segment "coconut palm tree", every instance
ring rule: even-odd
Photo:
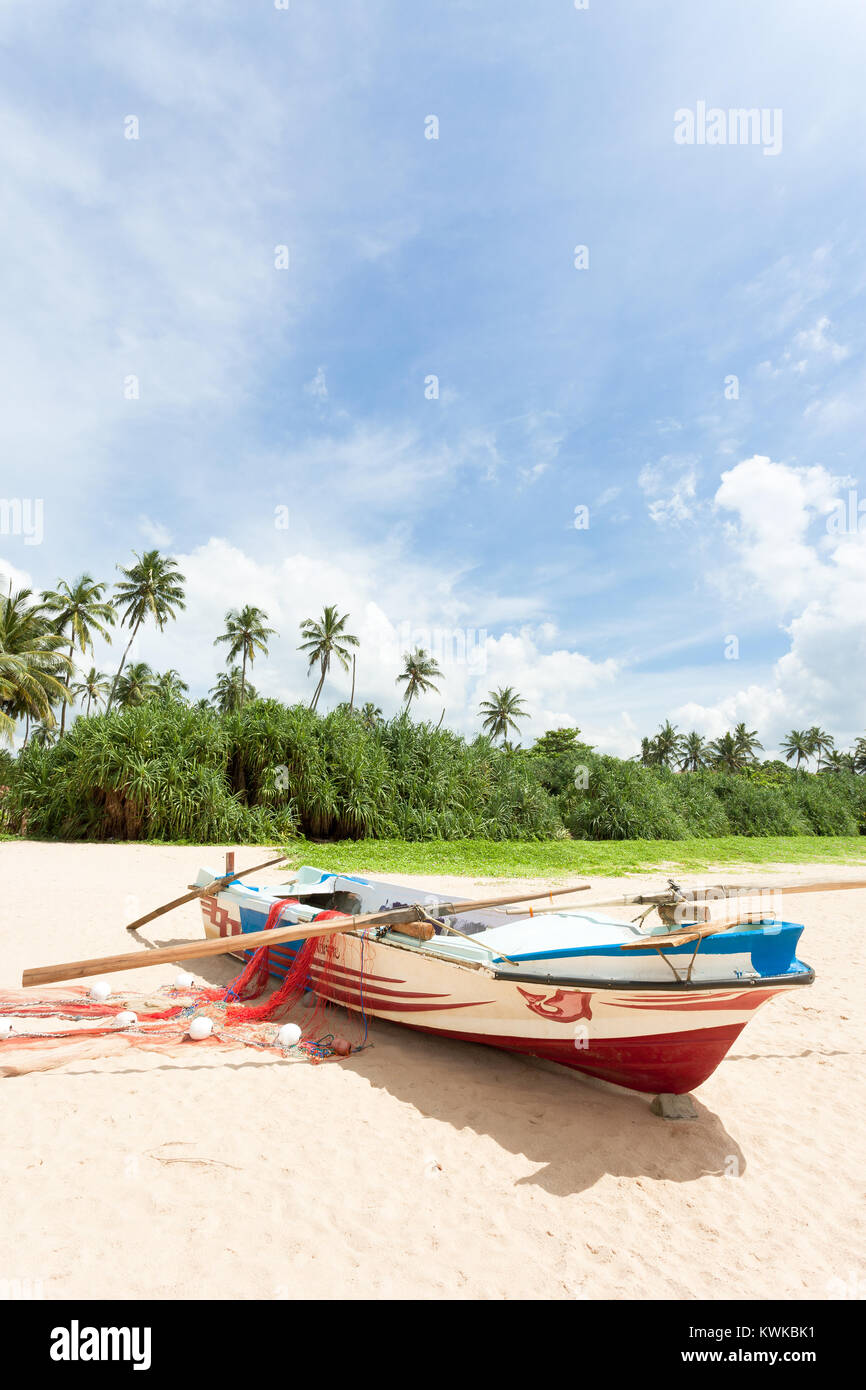
[[[653,740],[657,754],[659,764],[670,768],[681,756],[683,737],[671,723],[667,720]]]
[[[855,760],[853,754],[834,749],[827,753],[822,766],[819,767],[819,771],[833,773],[848,771],[855,771]]]
[[[748,731],[744,722],[740,722],[734,727],[733,736],[735,745],[745,764],[757,761],[756,754],[757,749],[763,751],[763,745],[758,741],[757,730]]]
[[[656,766],[660,765],[660,757],[656,739],[644,736],[641,740],[641,750],[639,754],[635,755],[635,759],[645,766]]]
[[[489,700],[481,702],[478,712],[485,715],[482,727],[494,739],[500,735],[504,743],[510,728],[519,731],[516,720],[528,718],[528,713],[523,706],[522,699],[512,687],[505,687],[489,692]]]
[[[720,770],[735,773],[742,771],[746,761],[745,755],[741,751],[733,734],[729,730],[719,738],[711,742],[708,749],[714,767]]]
[[[405,683],[404,697],[407,711],[413,698],[420,694],[433,690],[438,693],[438,687],[434,683],[433,677],[443,678],[443,674],[434,658],[422,648],[416,647],[413,652],[403,654],[404,670],[396,679],[396,684]]]
[[[109,692],[109,684],[105,674],[91,667],[88,673],[70,689],[74,699],[87,699],[85,717],[89,717],[92,702],[96,700],[97,706],[102,697]]]
[[[218,676],[216,684],[210,691],[214,706],[223,714],[240,709],[244,702],[257,699],[257,692],[249,683],[243,684],[241,669],[236,665]]]
[[[858,773],[866,773],[866,737],[859,737],[856,741],[851,755],[853,763],[853,770]]]
[[[808,760],[814,750],[809,731],[799,730],[792,730],[781,743],[780,747],[789,763],[796,755],[796,769],[798,770],[803,759]]]
[[[366,702],[364,706],[358,711],[358,716],[365,727],[372,731],[382,722],[383,716],[382,710],[372,702]]]
[[[127,708],[140,705],[157,691],[156,676],[146,662],[129,663],[124,673],[115,681],[114,697],[119,708]]]
[[[687,735],[683,736],[680,748],[680,770],[696,772],[703,768],[707,765],[709,754],[708,746],[702,735],[696,731],[692,731]]]
[[[58,736],[56,720],[52,714],[51,722],[43,720],[34,725],[30,733],[30,742],[39,747],[48,747],[55,743]]]
[[[108,628],[116,622],[116,613],[113,603],[102,599],[107,585],[84,573],[71,586],[65,581],[59,580],[57,590],[43,592],[42,605],[46,613],[52,615],[56,631],[69,639],[68,657],[70,665],[66,683],[68,695],[73,671],[72,660],[76,646],[83,655],[88,649],[93,652],[93,635],[97,633],[110,643],[111,637]],[[64,735],[67,706],[72,700],[63,701],[61,713],[60,735]]]
[[[349,649],[359,645],[357,637],[345,631],[345,625],[350,614],[338,615],[336,606],[325,606],[320,620],[305,619],[300,626],[301,635],[305,640],[297,648],[308,655],[308,674],[317,663],[320,668],[320,677],[309,708],[315,711],[329,669],[332,657],[336,656],[344,670],[348,670],[351,653]]]
[[[13,593],[10,586],[8,596],[0,601],[0,739],[12,743],[16,719],[24,718],[29,732],[30,720],[43,720],[50,726],[54,721],[52,705],[68,700],[66,681],[71,663],[61,649],[65,644],[64,638],[58,634],[39,603],[34,601],[32,590],[26,588]]]
[[[215,639],[214,644],[229,643],[227,661],[229,665],[242,655],[241,682],[241,705],[244,700],[247,661],[253,666],[257,650],[268,656],[268,637],[279,634],[267,626],[268,614],[259,607],[247,605],[241,610],[229,610],[225,616],[226,631]]]
[[[153,693],[161,698],[168,699],[182,700],[189,691],[189,686],[182,679],[179,673],[175,669],[171,668],[165,672],[155,675],[153,689]]]
[[[823,756],[834,751],[835,742],[832,736],[818,726],[812,726],[807,732],[812,754],[817,754],[818,760],[818,768],[820,769]]]
[[[128,625],[131,631],[130,639],[125,650],[105,708],[110,709],[115,697],[118,682],[133,642],[142,624],[148,616],[152,617],[161,631],[170,617],[175,618],[178,610],[185,609],[183,585],[185,577],[177,570],[174,558],[162,556],[155,548],[140,556],[135,552],[136,563],[128,568],[117,566],[125,578],[116,583],[118,594],[115,604],[124,611],[120,626]]]

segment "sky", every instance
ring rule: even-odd
[[[260,693],[293,702],[313,694],[297,626],[333,602],[359,638],[356,699],[396,712],[402,652],[418,644],[434,652],[445,676],[414,708],[469,735],[480,729],[479,702],[502,684],[517,688],[529,713],[522,740],[566,724],[604,751],[630,757],[665,718],[712,738],[744,719],[772,753],[789,728],[821,724],[845,747],[866,730],[866,522],[864,318],[864,7],[856,0],[668,0],[430,0],[88,0],[8,0],[0,6],[0,391],[0,583],[48,588],[86,572],[112,583],[135,553],[157,546],[186,575],[187,611],[164,631],[142,631],[132,658],[181,671],[195,698],[208,694],[226,657],[214,643],[229,607],[261,605],[279,634],[251,676]],[[349,697],[350,677],[337,668],[322,694],[326,709]],[[96,665],[112,671],[122,647],[96,648]]]

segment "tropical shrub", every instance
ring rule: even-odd
[[[672,803],[669,787],[652,769],[612,757],[592,755],[587,789],[578,793],[564,823],[575,837],[585,839],[682,839],[688,835],[686,822]]]
[[[715,773],[713,783],[714,791],[721,804],[728,822],[728,834],[760,836],[806,835],[814,833],[812,826],[800,809],[788,799],[783,789],[773,785],[763,785],[739,774]]]
[[[166,698],[108,714],[78,719],[69,733],[53,747],[27,746],[14,764],[8,796],[8,815],[28,814],[28,833],[65,838],[225,841],[284,840],[299,832],[310,838],[546,838],[562,830],[555,804],[522,762],[483,736],[469,743],[451,731],[413,722],[405,715],[373,727],[345,708],[322,717],[304,707],[256,700],[225,714]]]

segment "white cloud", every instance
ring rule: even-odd
[[[830,321],[828,317],[824,316],[810,329],[799,332],[794,339],[796,346],[803,350],[821,356],[829,356],[833,362],[839,362],[845,359],[849,354],[849,349],[833,340],[829,335]]]
[[[153,521],[150,517],[143,513],[139,516],[138,523],[139,531],[147,542],[159,549],[169,546],[172,540],[172,534],[167,528],[157,521]]]
[[[306,394],[314,398],[317,402],[324,403],[328,398],[328,390],[325,371],[324,367],[320,365],[312,379],[304,385],[303,389]]]
[[[453,590],[457,575],[437,566],[438,588],[431,587],[431,566],[399,541],[386,542],[371,553],[362,542],[342,545],[338,552],[306,547],[307,536],[281,560],[254,558],[226,540],[214,537],[192,552],[175,557],[186,578],[187,609],[162,632],[143,628],[136,655],[158,669],[180,668],[195,694],[209,690],[224,662],[223,649],[212,645],[228,608],[251,602],[265,609],[279,636],[271,640],[269,658],[258,658],[251,678],[261,693],[290,701],[309,699],[312,689],[304,655],[298,651],[300,622],[331,603],[352,616],[348,628],[359,637],[356,700],[372,700],[389,713],[397,710],[401,694],[396,682],[404,649],[421,644],[432,650],[444,672],[440,692],[421,697],[413,707],[420,717],[437,719],[444,704],[449,724],[471,735],[480,729],[476,707],[495,686],[511,685],[519,690],[532,716],[522,731],[525,739],[562,723],[581,723],[583,702],[612,688],[619,669],[615,660],[595,661],[573,650],[545,650],[556,635],[552,624],[526,625],[497,637],[488,635],[479,616],[486,612],[486,595],[457,600]],[[352,676],[337,667],[330,676],[323,696],[326,708],[349,696]]]
[[[783,613],[814,591],[823,571],[823,562],[816,546],[808,541],[807,532],[817,519],[829,515],[844,480],[835,477],[822,466],[799,468],[771,461],[769,457],[756,455],[723,473],[714,501],[716,509],[732,514],[735,519],[727,531],[738,561],[734,569],[719,575],[733,589],[748,593],[757,582],[763,602]]]
[[[675,456],[665,456],[657,462],[646,464],[639,474],[638,482],[647,499],[649,516],[658,525],[681,524],[693,519],[697,511],[697,470],[694,461],[680,459]]]
[[[786,617],[790,648],[775,664],[770,682],[754,682],[713,704],[686,703],[676,711],[679,719],[713,736],[742,718],[763,732],[765,745],[776,748],[786,729],[815,722],[834,731],[844,744],[866,728],[866,530],[827,531],[826,521],[844,483],[822,467],[797,468],[755,455],[723,475],[715,504],[736,516],[727,533],[733,552],[723,576],[731,593],[739,589],[745,610],[768,609]]]
[[[10,585],[13,591],[33,587],[33,581],[29,573],[19,569],[0,555],[0,595],[4,596],[8,593]]]

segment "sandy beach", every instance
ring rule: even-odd
[[[374,1019],[365,1051],[327,1065],[290,1064],[271,1053],[182,1047],[170,1054],[85,1055],[55,1069],[0,1079],[0,1268],[6,1288],[28,1285],[48,1298],[342,1298],[503,1299],[704,1298],[791,1299],[860,1296],[866,1292],[862,1154],[866,895],[866,891],[786,898],[786,916],[807,923],[799,954],[818,972],[815,986],[786,995],[759,1011],[715,1074],[696,1093],[698,1121],[669,1123],[651,1114],[648,1098],[491,1049],[427,1037]],[[0,845],[0,986],[18,987],[23,967],[135,949],[122,924],[184,890],[201,864],[221,866],[223,849],[10,842]],[[194,902],[144,929],[146,940],[162,946],[201,935],[200,911]],[[774,874],[787,881],[858,877],[853,867],[787,866]],[[155,987],[172,981],[177,967],[157,966],[110,980],[115,988]],[[593,880],[605,893],[659,887],[662,875]],[[438,879],[447,891],[519,887],[518,880]],[[204,963],[200,979],[225,984],[237,973],[236,962],[223,958]],[[238,850],[238,866],[267,857],[256,850]],[[751,882],[775,875],[751,869]],[[729,867],[714,879],[735,880]]]

